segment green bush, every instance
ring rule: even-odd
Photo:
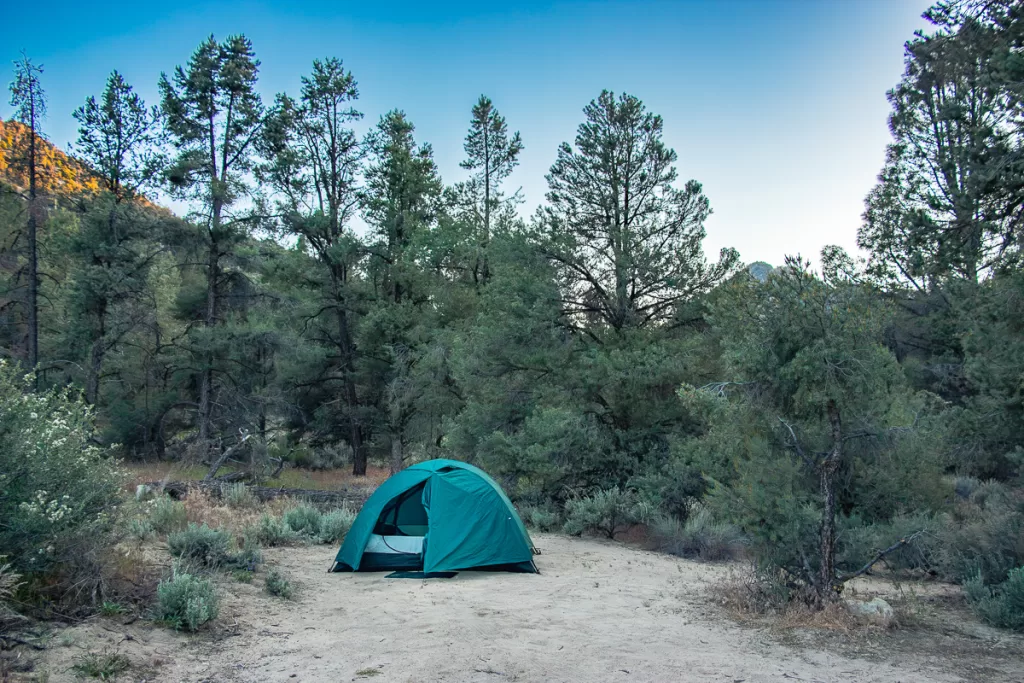
[[[651,515],[650,506],[639,499],[635,492],[619,489],[605,489],[597,492],[591,496],[571,500],[566,503],[566,520],[563,528],[566,534],[578,536],[585,532],[599,532],[611,539],[619,532],[629,525],[647,522]]]
[[[315,508],[309,505],[300,505],[286,511],[283,516],[284,523],[293,533],[308,537],[317,538],[320,534],[322,513]]]
[[[159,534],[166,534],[184,529],[187,525],[187,516],[184,504],[167,496],[161,496],[153,501],[149,516],[153,530]]]
[[[253,538],[258,545],[266,547],[273,547],[286,545],[297,540],[297,535],[279,518],[268,513],[263,513],[255,526],[247,529],[245,533],[246,539]]]
[[[958,503],[953,514],[939,531],[935,546],[935,568],[943,577],[963,583],[979,574],[988,585],[1004,582],[1012,569],[1024,565],[1024,491],[1011,489],[1001,484],[990,482],[976,486],[969,501]]]
[[[237,582],[249,584],[253,581],[254,572],[249,570],[241,569],[232,572],[232,576]]]
[[[346,508],[338,508],[322,515],[320,522],[319,539],[320,543],[336,543],[341,541],[349,530],[357,515],[353,510]]]
[[[520,516],[525,525],[538,531],[545,532],[550,532],[558,530],[562,526],[562,521],[557,513],[546,508],[534,506],[523,506],[519,511]]]
[[[980,575],[976,575],[965,584],[964,588],[970,602],[977,613],[985,622],[998,627],[1024,631],[1024,566],[1010,570],[1005,581],[995,586],[986,586]]]
[[[253,572],[264,560],[262,552],[256,539],[252,538],[246,538],[241,550],[237,553],[232,554],[229,558],[229,565],[245,571]]]
[[[134,518],[129,520],[126,529],[128,536],[133,539],[140,541],[144,541],[152,538],[155,534],[155,530],[151,520],[143,518]]]
[[[210,581],[185,572],[176,570],[170,579],[160,582],[157,589],[157,607],[156,618],[177,630],[196,631],[203,625],[217,617],[219,610],[219,600]]]
[[[119,603],[112,601],[106,600],[101,604],[100,613],[102,616],[109,617],[116,616],[124,613],[128,610],[124,606]]]
[[[739,529],[731,524],[714,520],[708,509],[699,508],[684,522],[672,517],[659,517],[654,520],[651,531],[654,544],[659,551],[683,557],[695,557],[707,561],[718,561],[738,558],[744,547],[744,539]]]
[[[294,590],[292,584],[276,569],[272,569],[267,574],[265,578],[265,589],[267,593],[282,598],[289,599],[293,596]]]
[[[109,451],[97,448],[92,441],[94,433],[92,409],[73,395],[70,389],[35,393],[25,377],[6,361],[0,359],[0,492],[0,545],[13,572],[41,579],[32,585],[46,585],[62,598],[75,591],[86,597],[92,594],[92,588],[84,583],[98,580],[95,571],[82,569],[81,557],[103,555],[111,534],[115,507],[121,502],[123,477]]]
[[[256,507],[258,502],[251,490],[246,484],[240,482],[233,484],[223,486],[221,490],[222,498],[229,508],[244,509],[250,509]]]
[[[188,566],[206,568],[217,568],[227,565],[233,559],[230,550],[232,542],[232,537],[228,532],[210,528],[204,523],[203,525],[189,524],[186,530],[172,533],[168,537],[168,546],[170,553]]]

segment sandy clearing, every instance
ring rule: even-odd
[[[184,636],[138,622],[127,627],[105,619],[75,629],[77,645],[50,650],[47,666],[54,681],[72,680],[67,668],[84,645],[94,650],[115,648],[132,658],[132,680],[164,681],[271,682],[376,680],[502,683],[506,681],[715,681],[730,682],[795,681],[883,683],[937,681],[1020,681],[1024,675],[1024,639],[990,635],[991,643],[976,642],[968,667],[940,647],[881,658],[869,651],[847,657],[804,644],[786,645],[770,630],[739,625],[723,618],[708,589],[730,569],[638,550],[617,543],[535,534],[541,575],[464,572],[449,580],[386,580],[383,574],[326,574],[335,550],[325,546],[268,550],[266,559],[292,579],[298,590],[292,602],[265,595],[260,577],[251,585],[219,581],[224,595],[220,624],[211,635]],[[886,651],[888,634],[881,633],[878,652]]]

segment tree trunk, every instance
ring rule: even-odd
[[[835,563],[836,529],[835,517],[836,513],[835,478],[842,456],[842,430],[839,410],[834,400],[829,400],[827,410],[833,443],[831,450],[820,465],[820,484],[823,501],[823,509],[819,535],[820,571],[817,590],[819,600],[823,603],[837,599]]]
[[[400,432],[392,435],[391,444],[391,455],[390,470],[392,474],[394,474],[402,470],[404,458]]]
[[[355,381],[354,346],[351,336],[347,314],[339,289],[341,285],[339,277],[335,273],[337,307],[339,337],[339,344],[342,357],[342,370],[344,374],[344,394],[347,407],[350,426],[350,444],[352,448],[353,466],[353,476],[362,476],[366,474],[367,462],[367,451],[360,417],[358,413],[358,398]]]
[[[213,365],[214,360],[212,351],[206,349],[203,353],[203,366],[200,384],[199,417],[199,438],[201,442],[207,442],[210,437],[210,428],[212,408],[211,395],[212,391]],[[211,242],[208,261],[207,301],[204,324],[208,332],[215,326],[217,313],[217,282],[219,274],[219,259],[218,246],[215,236],[211,234]],[[205,343],[210,344],[209,337]]]
[[[38,364],[38,261],[37,240],[38,210],[37,193],[35,109],[33,100],[30,113],[28,165],[29,169],[28,244],[29,252],[28,275],[28,306],[27,317],[28,327],[27,350],[29,368],[33,373]],[[33,384],[38,388],[38,378],[33,378]]]

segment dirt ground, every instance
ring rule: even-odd
[[[220,620],[212,630],[192,636],[174,633],[141,620],[125,625],[122,618],[99,618],[57,635],[37,669],[48,672],[50,681],[75,680],[71,667],[85,651],[122,653],[133,665],[119,680],[176,682],[425,681],[500,683],[507,681],[720,681],[726,683],[789,681],[883,683],[937,681],[1024,681],[1024,638],[985,628],[944,602],[956,602],[941,590],[923,588],[911,597],[922,624],[894,629],[862,629],[852,633],[773,627],[728,618],[712,587],[736,567],[703,564],[639,550],[618,543],[536,534],[540,575],[464,572],[452,579],[386,579],[384,574],[327,574],[335,549],[327,546],[267,550],[268,566],[277,566],[298,588],[292,601],[266,595],[260,574],[252,584],[236,583],[228,575],[218,579],[223,598]],[[862,596],[893,589],[862,581],[856,591]],[[935,623],[930,615],[937,606],[955,616]]]

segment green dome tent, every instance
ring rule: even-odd
[[[533,544],[519,516],[499,485],[480,469],[459,461],[437,459],[416,464],[395,474],[379,486],[365,503],[345,538],[331,571],[421,570],[426,573],[475,569],[537,572],[533,559]]]

